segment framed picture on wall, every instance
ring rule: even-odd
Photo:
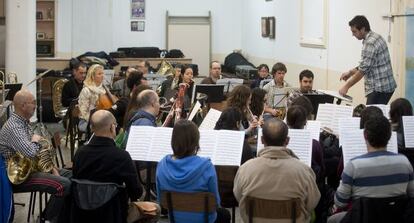
[[[268,17],[268,21],[269,33],[269,38],[274,39],[275,37],[275,24],[276,22],[275,17]]]
[[[137,31],[143,32],[144,30],[145,32],[145,21],[137,21]]]
[[[131,0],[131,19],[144,19],[145,17],[145,0]]]
[[[261,20],[261,31],[262,37],[267,37],[269,36],[269,32],[268,17],[262,17]]]

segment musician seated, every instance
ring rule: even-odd
[[[174,154],[165,156],[158,164],[156,173],[157,193],[159,196],[163,191],[186,192],[210,192],[214,194],[216,198],[217,206],[220,206],[220,198],[218,190],[217,179],[215,169],[209,158],[199,157],[198,155],[200,134],[196,125],[190,121],[186,120],[179,120],[174,126],[172,134],[171,146]],[[175,222],[179,223],[184,222],[204,222],[204,213],[178,211],[174,211]],[[213,213],[209,214],[209,222],[230,222],[230,216],[227,210],[222,208],[217,208],[217,213]],[[160,201],[160,196],[157,197],[158,201]]]
[[[77,99],[78,99],[80,93],[83,88],[83,82],[85,79],[86,73],[86,69],[87,69],[85,64],[81,62],[78,62],[73,68],[72,72],[72,76],[69,80],[64,86],[62,90],[61,100],[64,107],[69,107],[72,102]]]
[[[30,159],[33,164],[40,164],[36,160],[40,150],[45,150],[39,142],[44,139],[40,136],[32,133],[29,122],[36,109],[36,101],[32,93],[27,90],[19,90],[14,97],[13,102],[15,110],[0,131],[0,153],[6,161],[6,166],[9,159],[19,153],[26,158]],[[20,179],[24,182],[16,181],[11,183],[21,183],[17,185],[13,185],[13,192],[27,192],[38,191],[47,193],[53,195],[48,203],[43,216],[48,220],[55,221],[63,209],[64,199],[70,192],[71,181],[66,177],[71,177],[71,172],[63,169],[59,170],[54,166],[50,172],[33,172],[25,179]],[[47,159],[42,159],[48,163],[53,166],[53,156]],[[20,170],[19,175],[24,173]],[[41,171],[48,171],[42,168]]]
[[[391,103],[389,113],[393,130],[394,131],[396,131],[397,135],[397,139],[398,149],[406,149],[404,136],[403,129],[402,116],[413,116],[413,110],[410,101],[404,98],[398,98]]]
[[[127,85],[127,80],[131,72],[136,71],[136,69],[132,67],[130,67],[126,70],[125,74],[125,78],[115,81],[112,88],[115,93],[116,96],[121,97],[126,97],[130,95],[131,90]]]
[[[241,116],[241,121],[240,130],[244,130],[246,135],[250,135],[252,134],[254,129],[256,129],[259,124],[259,122],[258,117],[254,117],[249,109],[251,101],[251,92],[250,88],[244,85],[238,85],[231,91],[228,98],[227,99],[227,107],[231,107],[236,109],[240,112]]]
[[[272,78],[269,74],[269,68],[266,64],[262,64],[257,67],[258,71],[258,76],[251,84],[251,89],[257,88],[261,87],[260,86],[261,81],[267,79]]]
[[[150,67],[151,69],[150,63],[146,60],[139,60],[136,67],[135,68],[139,71],[143,73],[144,77],[146,77],[150,72]]]
[[[130,101],[130,97],[132,93],[132,91],[140,85],[146,85],[147,83],[146,79],[144,78],[142,73],[136,70],[132,70],[126,79],[125,84],[126,82],[126,87],[130,93],[126,96],[124,96],[116,100],[115,104],[109,109],[108,109],[115,117],[117,121],[118,124],[117,133],[120,127],[121,128],[124,122],[124,117],[127,110],[128,105]]]
[[[267,102],[265,108],[265,113],[271,114],[273,116],[278,118],[283,119],[285,115],[286,107],[284,95],[286,93],[283,89],[286,87],[291,87],[291,85],[287,83],[284,79],[285,73],[286,75],[287,70],[286,66],[282,63],[278,62],[279,63],[274,64],[272,68],[272,72],[273,80],[266,84],[263,88],[267,93]]]
[[[174,96],[175,96],[176,92],[177,92],[178,86],[180,79],[181,74],[182,66],[181,64],[177,64],[174,68],[175,74],[166,78],[168,79],[166,80],[161,84],[161,88],[159,94],[160,97],[164,97],[168,100]]]
[[[100,182],[112,182],[121,185],[125,184],[125,190],[121,190],[117,197],[104,206],[93,211],[86,211],[76,210],[72,213],[72,217],[76,219],[76,222],[126,222],[128,207],[128,199],[132,202],[139,200],[143,192],[142,186],[139,184],[137,172],[134,164],[128,152],[119,149],[115,146],[114,139],[116,135],[116,121],[114,117],[110,112],[103,110],[98,110],[91,117],[91,131],[95,134],[88,144],[80,148],[76,153],[74,157],[73,168],[73,177],[77,179],[83,179]]]
[[[209,77],[204,78],[201,82],[201,84],[216,84],[217,80],[222,78],[221,71],[221,64],[217,61],[212,61],[210,64],[210,73]]]
[[[312,71],[305,69],[307,70],[303,70],[299,75],[299,81],[300,87],[298,90],[292,91],[289,95],[287,102],[287,105],[290,106],[293,100],[298,97],[303,95],[305,93],[312,93],[314,75],[312,72]]]
[[[104,70],[103,66],[97,64],[93,64],[88,70],[87,76],[84,82],[84,86],[79,96],[79,101],[78,101],[80,113],[79,130],[83,132],[87,132],[87,127],[90,115],[97,107],[97,103],[101,95],[107,94],[103,86]]]

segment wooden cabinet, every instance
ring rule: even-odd
[[[55,20],[55,12],[56,6],[54,0],[37,0],[36,3],[36,43],[37,57],[55,57],[55,41],[56,37]]]

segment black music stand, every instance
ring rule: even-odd
[[[239,86],[237,85],[242,85],[244,80],[243,79],[233,78],[225,78],[221,79],[218,79],[216,83],[216,85],[221,85],[225,86],[224,91],[226,94],[232,91],[234,87]]]
[[[197,97],[195,97],[197,93],[202,93],[207,95],[207,103],[218,103],[224,100],[225,100],[224,93],[223,95],[225,85],[205,84],[197,84],[199,85],[195,85],[192,96],[192,103],[194,103],[196,98]]]
[[[6,100],[8,100],[12,101],[15,95],[22,87],[22,83],[12,84],[10,84],[6,83],[5,85],[5,89],[9,89],[9,93],[7,95]]]
[[[304,93],[303,95],[307,97],[311,102],[313,107],[313,111],[312,113],[316,118],[316,116],[318,109],[318,105],[321,104],[329,103],[332,104],[334,100],[334,96],[318,92],[314,93]]]

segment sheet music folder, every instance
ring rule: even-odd
[[[12,101],[15,95],[22,87],[22,83],[12,84],[7,84],[6,82],[5,87],[5,89],[9,89],[9,93],[7,95],[6,100],[8,100]]]
[[[221,102],[226,99],[225,98],[223,93],[224,89],[224,85],[206,84],[196,84],[194,88],[193,98],[192,100],[194,103],[195,96],[198,93],[202,93],[207,95],[207,103],[214,103]]]

